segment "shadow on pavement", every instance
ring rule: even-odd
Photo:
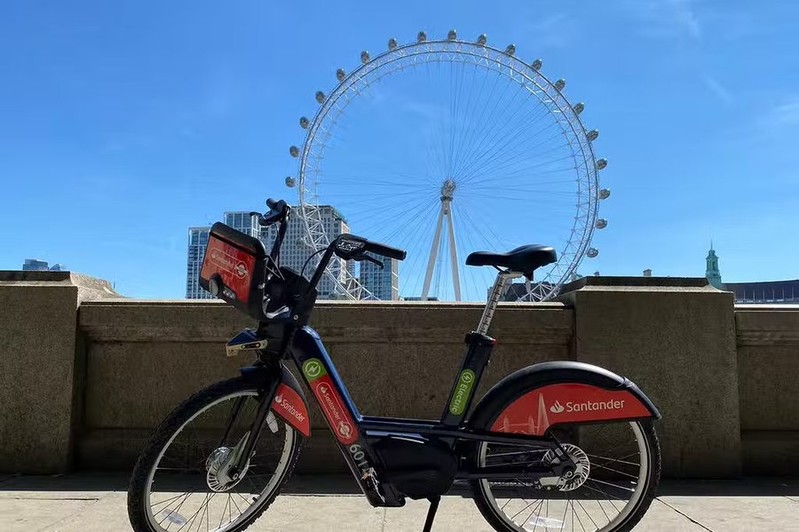
[[[658,490],[658,496],[682,496],[757,497],[780,496],[799,497],[799,478],[771,478],[748,477],[739,479],[725,480],[663,480]],[[127,492],[128,475],[123,473],[106,473],[80,472],[66,475],[38,476],[0,475],[0,493],[17,492],[53,491],[64,492]],[[296,475],[289,480],[281,493],[289,495],[304,495],[359,496],[361,493],[354,479],[349,476],[337,475]],[[469,484],[457,482],[448,495],[471,497]]]

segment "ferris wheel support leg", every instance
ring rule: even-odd
[[[441,235],[442,225],[444,213],[444,206],[442,205],[438,218],[434,237],[425,277],[421,300],[426,301],[428,297],[430,285],[431,283]]]
[[[454,225],[451,204],[447,210],[447,216],[450,254],[454,291],[456,301],[461,301],[461,290],[459,278],[459,270],[457,258],[457,253],[454,229]]]

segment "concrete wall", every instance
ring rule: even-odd
[[[708,287],[702,280],[590,278],[571,286],[560,302],[541,304],[504,304],[497,313],[491,332],[499,341],[479,394],[511,371],[542,360],[575,359],[602,365],[635,380],[665,414],[658,426],[663,448],[666,477],[734,477],[743,473],[799,474],[799,391],[795,375],[799,374],[799,307],[734,308],[731,295]],[[94,469],[128,468],[155,425],[182,400],[209,383],[232,376],[252,359],[224,357],[224,342],[251,322],[223,303],[204,301],[140,301],[116,298],[99,299],[110,291],[83,286],[74,276],[44,285],[0,280],[0,367],[4,384],[0,398],[0,472],[58,472],[72,467]],[[313,319],[356,402],[364,414],[433,418],[439,417],[464,348],[462,335],[476,324],[482,308],[476,304],[319,302]],[[298,468],[307,471],[342,471],[345,467],[316,406],[311,404],[313,434]]]
[[[252,325],[234,309],[218,302],[150,302],[111,300],[86,303],[81,307],[80,326],[87,348],[85,421],[77,450],[81,467],[119,468],[128,466],[153,427],[182,400],[201,387],[222,378],[236,376],[238,367],[252,362],[250,355],[232,359],[224,357],[224,343],[243,327]],[[463,335],[477,324],[482,309],[476,305],[408,303],[402,304],[323,302],[317,306],[313,320],[362,414],[436,419],[440,416],[464,350]],[[535,362],[568,358],[574,312],[558,302],[539,305],[507,305],[496,315],[494,333],[500,340],[482,385],[483,391],[512,371]],[[344,471],[345,466],[316,405],[311,406],[312,437],[298,467],[302,470]]]
[[[735,315],[736,320],[743,458],[744,474],[775,474],[779,475],[799,472],[799,306],[738,306]]]
[[[105,282],[66,272],[0,272],[0,471],[22,471],[34,473],[60,472],[70,468],[74,441],[73,435],[80,422],[82,386],[81,370],[83,366],[82,347],[76,336],[78,308],[82,300],[116,295]]]

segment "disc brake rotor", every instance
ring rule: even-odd
[[[588,457],[584,451],[575,445],[566,443],[562,445],[562,448],[575,464],[575,470],[567,472],[560,476],[556,484],[557,488],[562,491],[572,491],[580,488],[590,475],[590,462]],[[553,450],[549,450],[544,456],[543,461],[550,463],[555,460],[555,454]]]

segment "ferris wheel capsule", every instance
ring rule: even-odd
[[[297,157],[299,156],[299,148],[296,146],[292,146],[289,148],[289,152],[291,156],[296,158]]]
[[[291,176],[289,176],[285,178],[285,183],[287,187],[291,188],[295,187],[296,183],[296,179]]]
[[[388,42],[388,49],[391,51],[395,50],[398,46],[398,41],[394,38],[390,38]]]
[[[346,77],[346,73],[342,68],[338,68],[336,72],[336,77],[339,82],[343,81]]]
[[[598,249],[591,247],[593,248],[589,248],[586,254],[589,258],[593,258],[597,257],[599,253]]]
[[[321,91],[317,91],[315,95],[315,98],[317,102],[321,104],[324,103],[325,99],[326,98],[324,93]]]
[[[450,41],[455,41],[457,38],[457,34],[456,30],[452,29],[448,31],[447,38]]]
[[[574,112],[578,115],[582,113],[585,107],[584,103],[581,102],[576,104],[573,107]]]
[[[369,62],[370,58],[369,52],[365,50],[361,52],[360,57],[362,63],[365,64]]]
[[[600,200],[604,200],[610,197],[611,193],[610,189],[604,188],[599,191],[598,196]]]
[[[301,128],[306,129],[309,127],[309,122],[308,118],[303,116],[303,117],[300,118],[299,123],[301,127]]]
[[[418,43],[422,43],[426,42],[427,38],[427,36],[425,32],[424,31],[420,31],[417,36],[417,41]]]
[[[605,219],[601,218],[597,220],[595,226],[598,229],[603,229],[607,227],[608,223],[609,222]]]
[[[592,142],[596,140],[598,138],[599,134],[598,130],[595,129],[590,131],[586,134],[588,141]]]
[[[484,32],[483,34],[480,34],[477,39],[477,43],[482,46],[485,46],[487,42],[487,36]]]
[[[540,59],[536,59],[532,62],[531,66],[535,71],[539,71],[541,68],[543,63],[541,59],[539,58]]]
[[[565,80],[561,78],[562,79],[558,79],[555,83],[554,86],[559,92],[563,90],[565,88],[565,84],[566,84]]]
[[[509,44],[506,48],[505,53],[511,56],[512,56],[515,54],[516,50],[516,48],[514,44]]]
[[[602,170],[607,167],[608,163],[607,159],[603,158],[601,158],[596,161],[596,169],[598,170]]]

